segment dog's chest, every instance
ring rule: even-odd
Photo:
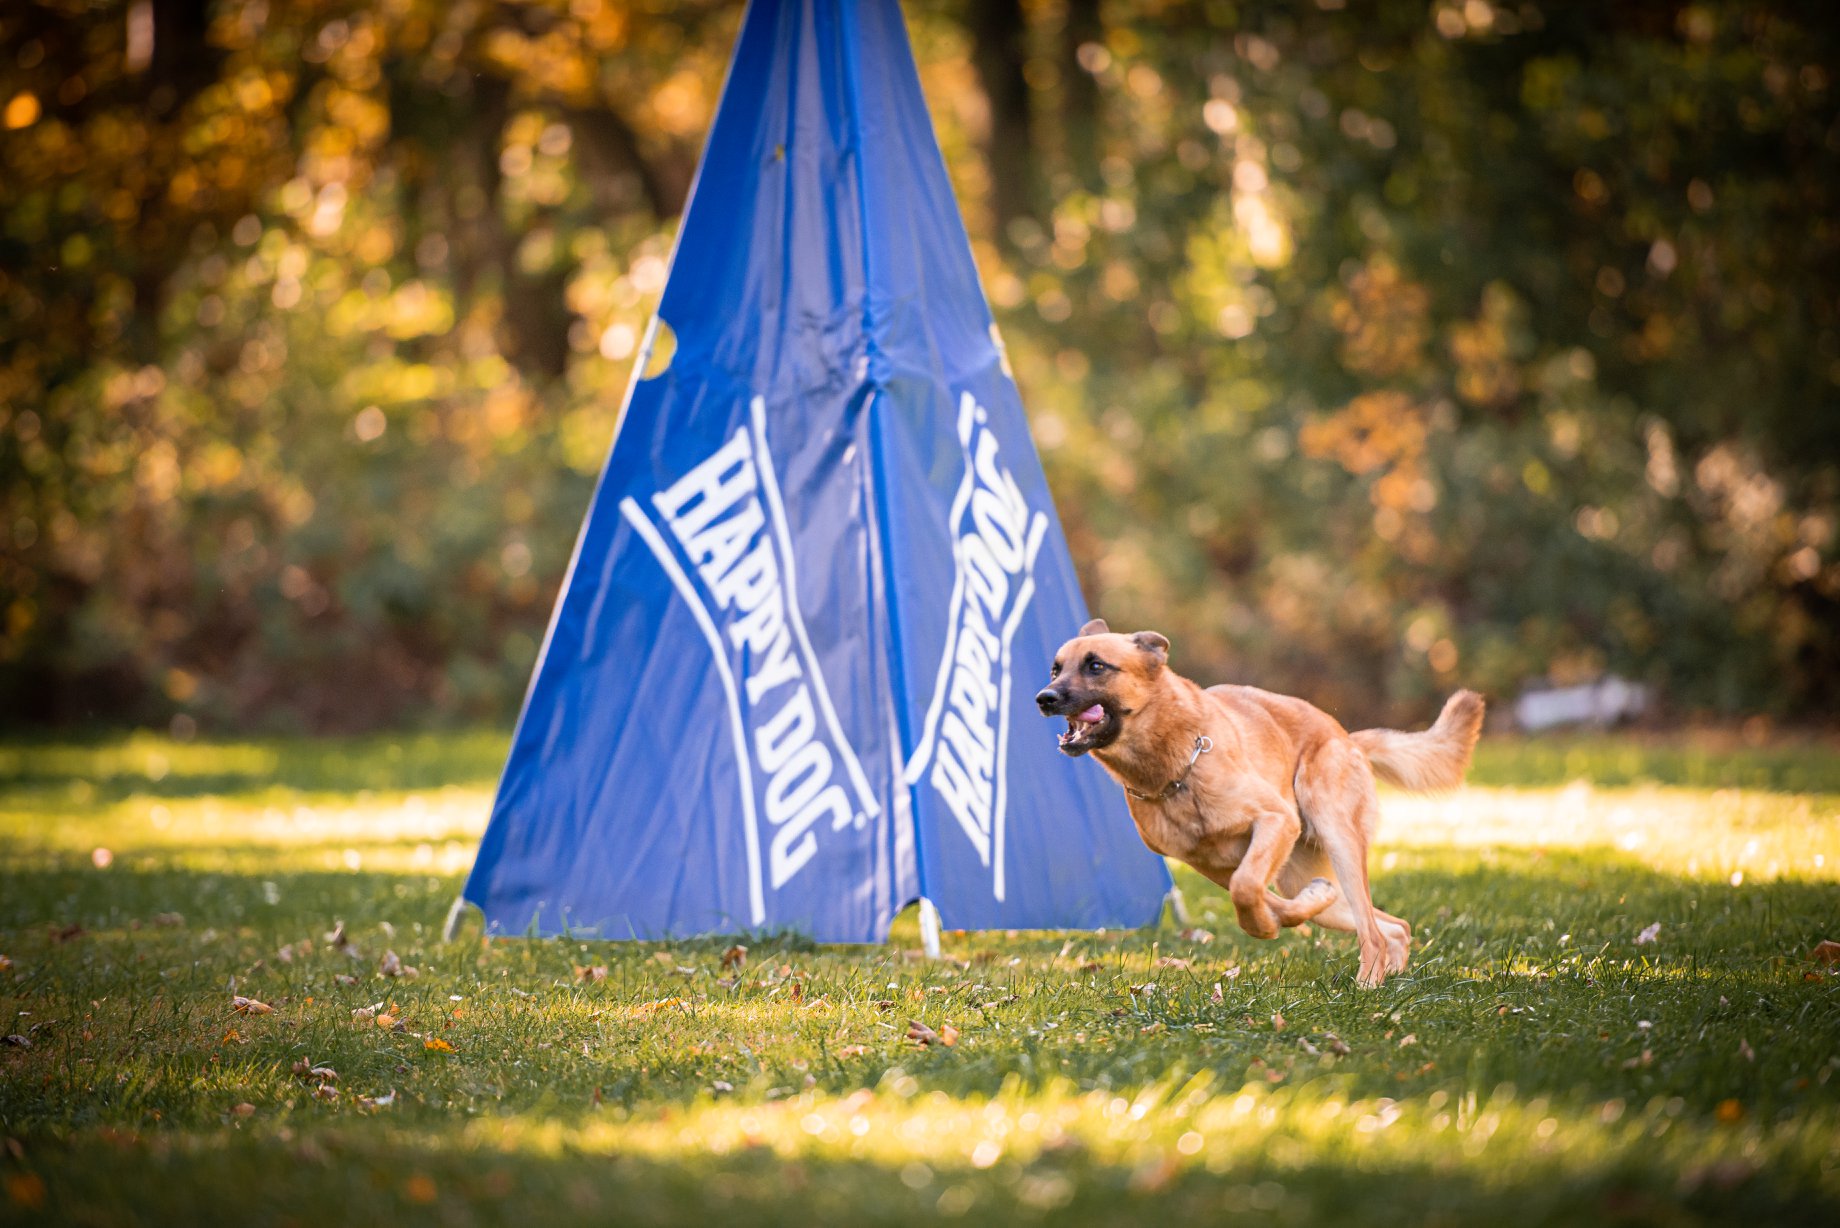
[[[1130,802],[1131,813],[1143,841],[1153,852],[1187,861],[1192,859],[1200,842],[1202,825],[1194,813],[1195,801],[1185,789],[1167,801],[1134,800]]]

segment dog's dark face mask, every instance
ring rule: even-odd
[[[1058,739],[1061,751],[1075,757],[1113,745],[1123,733],[1128,718],[1137,711],[1167,660],[1168,641],[1156,632],[1141,632],[1128,636],[1110,632],[1104,621],[1095,619],[1082,628],[1081,635],[1063,645],[1054,658],[1049,685],[1035,697],[1043,716],[1064,716],[1068,726]]]

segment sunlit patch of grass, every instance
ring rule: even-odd
[[[1317,929],[1262,943],[1239,934],[1221,892],[1179,871],[1209,942],[1173,932],[948,935],[946,961],[922,960],[910,916],[887,948],[818,948],[792,937],[753,939],[744,963],[724,965],[727,940],[637,944],[482,939],[475,919],[451,946],[436,934],[488,811],[500,737],[186,746],[147,737],[86,747],[0,748],[0,1023],[27,1043],[0,1049],[0,1132],[19,1144],[0,1192],[0,1216],[102,1223],[183,1222],[235,1218],[503,1222],[586,1217],[652,1224],[705,1216],[740,1223],[843,1216],[878,1224],[934,1217],[1092,1222],[1243,1212],[1293,1222],[1358,1213],[1366,1224],[1832,1218],[1840,1203],[1840,997],[1808,949],[1840,931],[1835,795],[1579,782],[1474,788],[1441,800],[1387,796],[1374,891],[1417,927],[1414,968],[1376,992],[1355,989],[1352,941]],[[950,1046],[909,1041],[910,1019],[955,1038]],[[232,995],[260,1000],[271,1012],[237,1013]],[[384,976],[386,952],[415,974]]]

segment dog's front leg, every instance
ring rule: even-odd
[[[1280,799],[1255,796],[1237,798],[1235,808],[1250,821],[1249,842],[1226,883],[1243,930],[1255,938],[1275,938],[1283,925],[1294,925],[1328,906],[1336,898],[1332,887],[1325,882],[1320,891],[1314,883],[1294,901],[1276,901],[1267,889],[1290,855],[1301,833],[1301,820],[1294,809],[1284,805]],[[1276,902],[1288,906],[1282,918],[1273,906]]]

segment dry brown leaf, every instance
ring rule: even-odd
[[[1343,1056],[1350,1054],[1352,1050],[1343,1040],[1333,1033],[1324,1035],[1324,1043],[1331,1053]]]
[[[1178,936],[1184,940],[1204,945],[1214,940],[1214,933],[1205,929],[1197,927],[1186,929],[1181,931]]]
[[[247,1118],[253,1116],[256,1111],[255,1105],[245,1102],[232,1106],[231,1113],[239,1118]]]
[[[267,1004],[252,998],[236,995],[232,1001],[233,1010],[240,1014],[253,1015],[267,1015],[273,1013],[273,1008]]]
[[[1214,1003],[1219,1004],[1224,1003],[1224,994],[1223,989],[1220,983],[1216,982],[1213,987],[1211,993],[1211,999]]]
[[[153,917],[153,924],[160,927],[176,928],[184,926],[185,922],[183,915],[176,912],[162,912]]]
[[[586,983],[593,983],[605,980],[608,974],[607,966],[597,965],[593,966],[573,965],[576,980]]]
[[[375,1014],[375,1023],[378,1028],[386,1031],[397,1030],[404,1026],[398,1016],[388,1011],[383,1011]]]
[[[949,1023],[945,1023],[939,1031],[940,1042],[949,1047],[955,1046],[960,1034],[958,1029]]]
[[[930,1027],[919,1021],[911,1020],[908,1023],[906,1038],[923,1046],[929,1046],[943,1042],[941,1035]]]
[[[861,1056],[867,1053],[867,1046],[860,1044],[853,1044],[840,1047],[836,1052],[836,1056],[844,1058]]]
[[[1810,952],[1809,958],[1818,963],[1825,965],[1830,965],[1840,964],[1840,942],[1832,940],[1822,940]]]
[[[749,948],[739,943],[728,948],[722,956],[721,965],[723,969],[739,969],[745,967]]]
[[[337,1071],[329,1066],[315,1065],[308,1059],[303,1058],[292,1064],[292,1073],[297,1077],[310,1082],[326,1083],[337,1082],[339,1078]]]
[[[340,1094],[338,1089],[326,1083],[321,1083],[313,1086],[312,1093],[315,1098],[328,1101],[336,1100]]]
[[[323,937],[325,943],[338,950],[346,950],[352,945],[346,933],[345,923],[339,919],[332,930],[326,933]]]
[[[1271,1023],[1274,1031],[1283,1031],[1286,1025],[1286,1021],[1281,1013],[1274,1013],[1271,1018]]]
[[[668,951],[661,950],[654,953],[652,957],[654,961],[667,968],[672,967],[676,962],[674,956]]]
[[[359,983],[358,978],[352,975],[340,973],[335,975],[335,981],[341,985],[350,986],[354,986]]]
[[[415,967],[404,964],[394,950],[386,950],[380,961],[379,972],[381,976],[392,978],[414,979],[419,976],[419,970]]]
[[[1398,1043],[1398,1047],[1402,1048],[1415,1045],[1419,1042],[1415,1034],[1408,1034],[1400,1039]]]
[[[1749,1044],[1747,1039],[1741,1037],[1739,1045],[1739,1054],[1748,1062],[1755,1062],[1755,1051]]]
[[[19,1034],[9,1034],[0,1039],[0,1042],[9,1047],[28,1049],[32,1047],[32,1041],[26,1036]]]
[[[684,1005],[684,1000],[677,997],[668,997],[637,1004],[632,1009],[632,1013],[638,1015],[649,1015],[665,1009]]]
[[[1167,956],[1158,958],[1155,962],[1155,966],[1161,968],[1178,969],[1176,970],[1188,969],[1191,965],[1189,959]]]
[[[794,1004],[802,1002],[804,995],[804,989],[802,981],[794,980],[790,984],[790,999]]]
[[[0,973],[10,971],[13,967],[13,961],[5,955],[0,954]]]

